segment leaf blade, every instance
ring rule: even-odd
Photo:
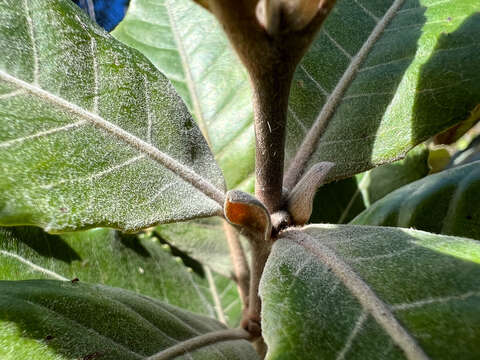
[[[274,245],[272,256],[267,264],[261,290],[263,305],[264,332],[270,351],[267,359],[281,359],[299,355],[306,359],[316,359],[320,354],[324,359],[390,358],[395,359],[416,358],[408,355],[412,347],[402,347],[402,342],[388,334],[382,323],[388,318],[388,313],[381,311],[374,317],[374,302],[366,295],[370,292],[383,303],[413,340],[431,358],[445,359],[457,356],[473,359],[479,350],[477,343],[480,333],[476,320],[478,316],[471,311],[480,300],[478,274],[480,270],[480,247],[474,240],[435,235],[420,231],[362,226],[313,225],[299,230],[289,230],[284,234],[285,238]],[[363,288],[354,282],[358,280],[368,285],[368,292],[359,291]],[[450,329],[454,329],[460,336],[450,336]],[[307,328],[310,335],[306,337],[301,335]],[[309,247],[319,250],[313,254]],[[367,300],[367,305],[360,305]]]
[[[475,239],[480,239],[480,232],[477,220],[479,216],[476,204],[480,172],[479,171],[479,161],[469,164],[437,173],[402,187],[382,198],[351,221],[351,224],[368,225],[410,227],[441,234],[469,237]]]
[[[119,40],[137,49],[147,56],[172,82],[186,103],[208,141],[217,161],[224,172],[228,188],[240,187],[244,189],[252,189],[254,165],[254,148],[253,117],[251,101],[251,93],[246,72],[234,54],[222,30],[211,14],[190,1],[183,0],[177,1],[164,0],[153,4],[144,0],[133,0],[125,18],[112,33]]]
[[[480,100],[473,63],[465,56],[446,51],[468,43],[473,54],[479,43],[473,38],[478,22],[472,1],[467,0],[460,2],[447,2],[435,5],[429,1],[383,2],[362,2],[362,6],[381,19],[376,25],[371,15],[359,8],[358,3],[339,2],[296,73],[293,83],[290,104],[292,114],[287,121],[290,132],[287,141],[286,158],[291,164],[287,184],[290,188],[303,167],[298,160],[309,166],[319,161],[337,161],[336,173],[332,173],[332,179],[347,177],[375,166],[402,158],[413,146],[464,119]],[[460,77],[464,80],[463,86],[452,77],[450,97],[446,92],[447,79],[442,83],[436,73],[454,71],[455,56],[464,60],[465,69]],[[369,40],[374,40],[376,30],[389,15],[388,8],[396,13],[369,52],[358,50],[361,44],[365,47]],[[355,55],[349,65],[348,57],[342,56],[339,47],[351,46],[347,52]],[[309,133],[303,145],[299,145],[307,129]],[[442,111],[442,102],[449,103],[448,111]],[[359,22],[358,27],[351,27],[350,20]],[[362,54],[364,65],[355,62]],[[345,87],[341,75],[351,83]],[[447,40],[442,31],[449,34],[451,40]],[[339,90],[330,95],[329,88]],[[330,75],[324,75],[327,67],[330,71]],[[317,113],[326,114],[315,118]],[[436,122],[428,122],[435,117]]]
[[[145,59],[135,51],[122,46],[93,24],[72,4],[63,1],[56,4],[41,2],[34,5],[49,10],[39,13],[21,7],[27,3],[4,4],[5,13],[14,19],[19,31],[12,31],[4,26],[0,29],[4,35],[2,44],[10,52],[1,60],[2,99],[4,136],[0,139],[4,156],[4,173],[10,175],[3,179],[2,189],[18,187],[11,178],[18,176],[22,156],[30,155],[35,162],[44,164],[53,160],[50,152],[57,152],[59,159],[53,164],[38,166],[27,174],[48,200],[30,190],[29,196],[37,199],[46,212],[54,212],[53,216],[44,216],[23,198],[19,207],[4,197],[4,224],[39,224],[53,231],[84,226],[107,225],[132,230],[160,222],[209,215],[219,211],[224,189],[221,174],[198,130],[192,123],[185,108],[166,79]],[[148,196],[165,204],[165,191],[173,184],[180,185],[177,190],[193,194],[196,199],[188,206],[177,199],[168,199],[179,204],[180,214],[166,207],[153,219],[135,221],[132,215],[107,213],[95,198],[89,198],[93,205],[84,204],[83,217],[99,209],[92,219],[72,219],[78,214],[59,214],[58,208],[76,208],[71,198],[67,206],[47,204],[55,197],[44,195],[48,190],[63,198],[65,192],[76,181],[87,183],[97,182],[96,187],[104,186],[105,179],[119,173],[130,174],[130,181],[151,189],[134,192],[125,204],[132,200],[152,211]],[[39,30],[54,32],[63,26],[69,22],[57,48],[50,46],[53,40],[50,36],[34,37]],[[132,168],[148,170],[164,181],[162,186],[148,185],[147,174],[132,179]],[[9,58],[14,55],[27,58],[29,49],[33,68],[16,69]],[[32,114],[25,123],[25,104],[29,104]],[[102,203],[112,206],[113,200],[104,195]],[[92,197],[92,189],[89,183],[82,190]],[[16,48],[16,43],[25,44],[26,53]],[[10,97],[12,85],[21,92]],[[76,74],[77,78],[73,82],[66,74]],[[54,52],[61,46],[66,50],[60,54]],[[75,55],[86,61],[76,64]],[[74,163],[75,158],[79,161],[83,160],[87,166]],[[169,136],[179,142],[174,144],[164,136]],[[128,188],[128,181],[116,181],[122,185]],[[79,149],[89,142],[91,148]],[[59,150],[70,153],[60,157]],[[136,206],[130,205],[130,212],[134,212]],[[71,48],[70,42],[76,43],[77,48]],[[13,119],[14,127],[6,119]],[[28,32],[31,44],[26,42]],[[31,154],[43,150],[43,154]],[[88,89],[81,89],[87,83]],[[39,178],[45,181],[39,184]]]
[[[77,284],[43,280],[12,282],[1,281],[0,285],[3,289],[0,302],[2,324],[14,324],[24,331],[25,336],[40,340],[37,348],[44,342],[58,354],[68,359],[97,355],[110,359],[140,359],[187,339],[212,331],[224,329],[222,325],[214,320],[190,313],[147,297],[143,297],[124,290],[99,285]],[[218,360],[225,357],[240,358],[243,350],[255,359],[255,353],[252,346],[242,340],[217,344],[190,353],[191,358],[202,359],[209,356]],[[36,350],[33,345],[24,355],[27,359]],[[49,334],[49,341],[45,340],[45,334]],[[8,346],[0,351],[8,351]],[[5,334],[2,329],[0,336]],[[115,320],[112,326],[112,316]]]

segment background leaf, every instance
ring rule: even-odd
[[[5,360],[40,359],[44,360],[57,359],[142,359],[182,341],[209,332],[224,329],[223,325],[218,322],[125,290],[104,286],[46,280],[35,280],[31,281],[0,281],[0,339],[2,344],[0,355]],[[180,357],[187,359],[257,359],[256,352],[247,341],[229,341],[208,346]]]
[[[374,204],[351,221],[352,224],[363,225],[379,225],[386,226],[411,227],[436,233],[468,237],[480,240],[480,209],[478,205],[480,185],[480,160],[466,165],[443,171],[407,185],[393,192]]]
[[[369,206],[393,191],[412,182],[420,179],[428,175],[430,170],[429,165],[429,154],[430,152],[426,146],[422,144],[414,148],[406,155],[405,159],[401,160],[375,168],[363,174],[359,174],[357,178],[359,182],[359,187],[365,203]]]
[[[312,225],[299,230],[288,230],[275,242],[262,278],[260,292],[262,299],[262,323],[263,333],[269,348],[267,360],[300,358],[305,359],[448,359],[476,359],[480,351],[480,247],[478,242],[470,239],[442,236],[407,229],[341,225]]]
[[[133,230],[168,221],[183,220],[200,216],[209,216],[220,211],[224,187],[223,178],[201,134],[169,82],[144,56],[117,41],[91,22],[83,12],[70,1],[4,1],[0,1],[0,45],[3,50],[0,60],[0,187],[0,223],[12,225],[23,224],[37,224],[51,231],[82,228],[101,225]]]
[[[190,0],[161,0],[152,2],[148,0],[132,0],[124,19],[111,34],[121,41],[141,51],[159,69],[169,78],[187,105],[207,140],[218,163],[224,172],[228,188],[238,188],[248,191],[253,191],[254,177],[254,149],[255,145],[250,87],[247,74],[232,50],[220,26],[212,15]]]
[[[193,221],[159,225],[154,229],[155,234],[168,243],[173,245],[203,264],[207,265],[217,272],[227,277],[231,276],[233,272],[229,249],[225,232],[223,229],[224,225],[224,220],[218,217],[210,217],[210,218],[191,220]],[[243,249],[247,248],[247,242],[243,241]]]
[[[184,266],[180,258],[174,258],[170,253],[168,247],[162,247],[157,239],[146,236],[139,238],[135,235],[125,235],[109,229],[100,229],[57,235],[48,234],[37,228],[29,227],[0,228],[0,280],[56,279],[61,280],[78,278],[81,282],[96,283],[127,289],[200,314],[220,318],[213,296],[216,293],[220,299],[226,321],[233,326],[237,325],[242,312],[235,284],[230,280],[214,274],[214,284],[210,284],[205,275],[201,276]]]
[[[313,150],[309,165],[321,161],[335,161],[337,165],[329,176],[333,179],[346,177],[378,165],[403,157],[409,149],[439,132],[471,116],[470,112],[480,103],[479,73],[480,61],[478,57],[480,42],[478,36],[480,21],[476,0],[450,0],[439,2],[435,0],[384,0],[342,1],[338,2],[296,72],[291,93],[286,156],[288,162],[292,161],[307,133],[316,124],[323,123],[326,130]],[[369,51],[364,52],[359,49],[389,15],[394,16]],[[333,92],[342,86],[341,76],[346,73],[353,75],[353,81],[346,86],[344,94]],[[338,100],[335,111],[330,113],[327,106],[327,98],[330,105]],[[358,66],[352,65],[363,54],[364,59]],[[318,139],[319,133],[312,135],[311,140]]]

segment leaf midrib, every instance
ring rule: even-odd
[[[176,45],[177,45],[177,51],[180,57],[181,62],[185,75],[185,82],[189,91],[190,95],[192,99],[193,107],[193,111],[197,119],[197,122],[201,131],[205,138],[210,149],[212,147],[209,136],[208,128],[202,112],[199,99],[188,61],[186,52],[176,26],[175,21],[171,12],[170,5],[167,0],[165,0],[163,4],[165,7],[173,37]]]
[[[23,89],[44,100],[59,106],[102,129],[138,150],[138,151],[147,155],[158,163],[164,166],[187,182],[191,184],[203,193],[219,204],[222,209],[224,200],[224,193],[217,188],[207,180],[196,173],[167,154],[163,153],[159,149],[98,115],[84,109],[79,106],[45,90],[36,85],[26,82],[0,70],[0,79],[1,79]]]
[[[321,137],[328,126],[330,120],[333,116],[345,93],[349,86],[355,78],[358,71],[363,62],[369,54],[375,44],[391,21],[403,5],[406,0],[395,0],[391,6],[373,29],[369,36],[355,56],[353,58],[321,110],[314,123],[308,132],[292,160],[285,177],[284,186],[288,189],[292,189],[299,177],[303,172]]]
[[[409,360],[430,360],[414,339],[400,323],[395,317],[389,308],[360,277],[355,272],[350,266],[346,263],[329,247],[314,238],[306,232],[297,230],[286,230],[285,236],[292,235],[290,241],[294,241],[298,245],[302,247],[309,253],[330,269],[342,282],[347,289],[352,293],[362,306],[363,310],[368,312],[376,321],[389,335],[392,339],[403,351]],[[315,226],[310,226],[307,228],[315,228]]]

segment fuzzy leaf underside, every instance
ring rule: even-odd
[[[0,228],[0,280],[15,280],[48,279],[69,280],[77,278],[82,282],[95,283],[121,288],[146,295],[193,312],[220,319],[220,315],[213,297],[218,296],[223,315],[227,323],[233,326],[238,325],[241,312],[240,300],[233,281],[213,273],[213,284],[206,278],[206,270],[201,275],[203,268],[188,269],[179,258],[174,258],[166,245],[161,246],[157,238],[145,236],[139,238],[134,235],[125,235],[109,229],[100,229],[57,235],[48,234],[37,228],[27,227]]]
[[[200,216],[209,216],[219,211],[220,205],[207,194],[206,188],[218,194],[223,194],[224,180],[207,145],[185,106],[167,79],[141,54],[117,41],[89,20],[87,16],[70,1],[26,0],[0,0],[0,7],[0,159],[0,224],[9,225],[29,224],[42,226],[51,232],[99,226],[109,226],[131,231],[163,222],[183,220]]]
[[[125,17],[111,34],[119,40],[143,53],[163,73],[168,77],[184,100],[207,140],[218,163],[224,173],[228,188],[239,188],[245,191],[253,191],[254,177],[254,152],[255,144],[251,98],[251,92],[247,73],[232,50],[222,29],[212,15],[190,0],[132,0]]]
[[[480,240],[480,160],[472,163],[443,171],[407,185],[387,195],[352,220],[350,224],[364,225],[395,226],[408,228],[410,227],[435,233],[467,237]]]
[[[420,231],[393,228],[343,225],[312,225],[299,230],[287,230],[275,243],[262,278],[260,292],[262,299],[262,326],[264,336],[269,348],[267,360],[300,358],[305,360],[314,359],[477,359],[480,353],[480,246],[477,241],[464,238],[436,235]]]
[[[330,174],[331,179],[347,177],[375,166],[396,160],[405,155],[407,151],[417,144],[457,123],[470,117],[470,113],[480,101],[480,60],[478,56],[480,49],[480,17],[477,0],[367,0],[357,1],[339,0],[296,72],[290,97],[286,154],[287,163],[292,161],[306,135],[315,123],[324,123],[326,129],[322,137],[313,136],[318,142],[315,147],[308,166],[320,161],[334,161],[336,166]],[[385,19],[387,15],[393,15],[369,51],[362,54],[361,48]],[[341,86],[341,77],[350,74],[353,80],[345,83],[344,93],[339,96],[333,92]],[[331,104],[333,99],[339,101],[331,116],[323,117],[327,102]],[[358,66],[351,66],[359,55],[362,60]]]
[[[208,332],[225,329],[223,325],[215,320],[191,313],[148,297],[139,295],[125,290],[105,286],[47,280],[31,280],[29,281],[0,281],[0,358],[7,360],[68,360],[101,358],[106,360],[143,359],[180,342]],[[208,346],[179,357],[177,359],[256,359],[256,352],[247,341],[229,341]]]

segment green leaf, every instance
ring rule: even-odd
[[[221,28],[212,15],[190,0],[132,0],[125,17],[112,33],[117,39],[139,50],[159,69],[169,78],[186,103],[211,147],[217,161],[224,172],[228,188],[240,188],[247,191],[253,191],[254,175],[254,152],[255,144],[251,98],[251,92],[247,74],[232,50]]]
[[[428,175],[430,170],[429,165],[429,149],[423,144],[411,150],[404,159],[396,162],[375,168],[363,174],[359,180],[359,186],[364,200],[368,207],[391,192],[403,186],[420,179]]]
[[[312,225],[299,230],[286,230],[274,244],[262,278],[260,292],[262,299],[262,329],[268,348],[267,360],[288,359],[469,359],[477,359],[480,351],[480,243],[471,239],[434,235],[426,232],[394,228],[342,225]]]
[[[155,234],[170,244],[178,248],[201,263],[208,266],[220,274],[230,277],[233,272],[231,259],[224,226],[228,226],[222,218],[215,217],[200,219],[184,222],[160,225],[155,228]]]
[[[311,223],[346,223],[352,219],[366,208],[362,197],[355,176],[335,182],[332,182],[322,186],[317,192],[314,199],[312,214],[309,221]]]
[[[0,280],[54,279],[67,280],[78,278],[81,282],[96,283],[122,288],[143,294],[191,311],[224,320],[234,326],[238,324],[240,309],[239,298],[234,282],[214,274],[215,283],[211,284],[208,280],[187,269],[179,258],[175,258],[154,238],[144,236],[140,238],[135,235],[124,235],[112,230],[99,228],[94,230],[56,235],[47,234],[40,229],[31,227],[0,228]],[[219,297],[223,309],[217,309],[214,296]]]
[[[379,225],[386,226],[411,227],[435,233],[468,237],[480,240],[480,209],[478,205],[478,196],[480,189],[480,160],[466,165],[443,171],[412,183],[403,187],[384,197],[351,221],[352,224],[363,225]]]
[[[36,224],[51,232],[97,226],[107,226],[135,230],[159,223],[212,215],[219,212],[223,203],[224,180],[207,145],[184,105],[167,79],[141,54],[117,41],[94,24],[70,1],[9,1],[3,0],[0,5],[0,95],[0,225]]]
[[[296,72],[291,91],[286,154],[287,162],[301,166],[301,158],[308,159],[307,166],[320,161],[334,161],[336,165],[329,177],[333,179],[342,178],[403,157],[415,145],[471,116],[470,112],[480,103],[480,59],[477,55],[480,50],[478,0],[384,0],[342,1],[338,2]]]
[[[31,281],[0,281],[0,358],[7,360],[40,359],[44,360],[71,359],[142,359],[181,342],[209,332],[225,329],[223,325],[215,320],[194,314],[150,298],[121,289],[98,285],[47,280],[35,280]],[[213,344],[187,354],[186,359],[257,359],[256,352],[247,341],[236,340]]]

